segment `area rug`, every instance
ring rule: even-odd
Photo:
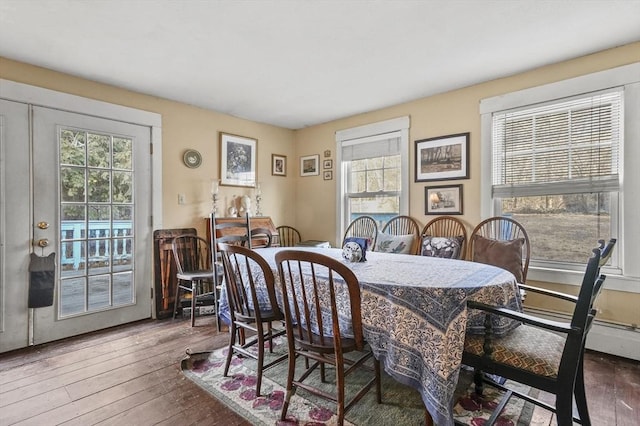
[[[183,374],[254,425],[275,426],[295,425],[315,426],[336,424],[335,405],[300,389],[292,399],[285,422],[279,419],[285,393],[287,361],[283,362],[265,371],[260,398],[255,395],[256,376],[255,371],[256,362],[248,358],[233,357],[228,377],[222,377],[228,351],[226,347],[210,352],[190,354],[181,363]],[[347,413],[345,424],[357,426],[382,425],[424,425],[425,411],[419,392],[396,381],[383,372],[382,377],[382,404],[376,404],[374,388],[370,391]],[[483,426],[503,393],[491,387],[485,387],[483,400],[479,401],[473,392],[471,372],[462,370],[456,394],[457,403],[454,408],[454,419],[462,424],[474,426]],[[505,408],[496,424],[500,426],[529,426],[533,411],[533,405],[513,397]],[[370,377],[366,373],[349,375],[347,382],[347,399],[352,389],[363,383]],[[286,341],[278,340],[274,346],[274,355],[286,349]],[[332,370],[327,370],[327,380],[333,379]]]

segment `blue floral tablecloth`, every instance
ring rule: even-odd
[[[515,278],[512,274],[502,269],[488,265],[464,261],[409,255],[367,252],[367,262],[354,263],[345,262],[358,278],[361,286],[361,307],[365,338],[384,367],[386,372],[397,380],[418,390],[436,425],[453,426],[452,404],[461,364],[465,332],[482,332],[484,317],[478,313],[469,318],[465,302],[470,299],[496,306],[505,306],[518,310],[522,309]],[[275,274],[278,288],[277,267],[274,254],[285,248],[256,249],[267,260]],[[502,320],[493,324],[494,334],[503,334],[516,327],[517,323]],[[312,250],[343,261],[341,249],[297,248],[295,250]],[[227,322],[229,318],[225,291],[222,292],[220,314]]]

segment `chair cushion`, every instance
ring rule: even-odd
[[[465,236],[449,237],[451,238],[443,237],[436,237],[427,235],[422,238],[422,246],[421,253],[423,256],[427,256],[444,258],[459,259],[462,245]]]
[[[522,325],[503,337],[494,337],[492,341],[493,352],[492,359],[496,362],[549,377],[557,377],[559,364],[565,344],[565,338],[549,331],[532,326]],[[483,347],[484,335],[475,335],[467,333],[465,338],[464,351],[480,357],[484,354]]]
[[[475,234],[473,248],[473,261],[500,267],[512,273],[515,277],[518,283],[523,283],[522,248],[525,241],[523,237],[515,240],[503,241],[486,238]]]
[[[392,235],[380,232],[378,233],[375,251],[389,253],[411,254],[413,245],[414,238],[414,234],[400,235]]]

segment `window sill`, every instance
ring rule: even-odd
[[[536,267],[530,267],[527,276],[527,281],[536,281],[561,284],[574,285],[581,285],[584,271],[575,271]],[[607,277],[604,284],[604,290],[610,290],[621,291],[633,293],[640,293],[640,278],[620,275],[616,275],[602,271]]]

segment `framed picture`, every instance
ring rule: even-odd
[[[300,160],[301,160],[300,165],[301,176],[308,176],[319,175],[319,155],[310,155],[308,156],[302,156]]]
[[[331,159],[327,159],[323,161],[323,169],[331,169],[333,163]]]
[[[257,172],[257,140],[241,136],[224,133],[220,132],[220,184],[231,186],[255,187]]]
[[[331,157],[331,150],[325,150],[324,153],[324,157],[326,158]]]
[[[465,179],[469,178],[469,139],[470,133],[455,134],[451,135],[419,140],[415,140],[415,156],[416,160],[415,169],[415,182],[446,180],[457,179]]]
[[[463,214],[463,189],[461,184],[457,185],[449,185],[425,187],[425,215],[440,215],[444,214],[449,215],[459,215]]]
[[[277,154],[272,154],[272,175],[279,176],[286,176],[286,156]]]
[[[332,180],[333,176],[333,174],[331,170],[326,170],[323,172],[323,176],[324,180]]]

